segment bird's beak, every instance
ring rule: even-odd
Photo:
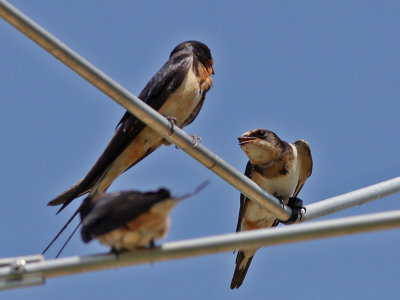
[[[213,67],[213,63],[214,63],[212,59],[210,60],[209,60],[208,64],[210,65],[207,67],[207,71],[210,75],[214,75],[215,73]]]
[[[240,146],[244,145],[250,142],[251,141],[257,139],[254,137],[248,137],[240,136],[242,137],[238,137],[239,143]]]

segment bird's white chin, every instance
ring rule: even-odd
[[[242,150],[246,153],[250,160],[251,164],[256,165],[264,166],[272,165],[273,161],[273,157],[271,152],[269,149],[265,149],[253,143],[246,143],[241,146]]]

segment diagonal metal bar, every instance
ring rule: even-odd
[[[193,138],[177,127],[174,127],[174,133],[170,136],[170,123],[161,115],[120,85],[45,30],[36,23],[6,1],[0,0],[0,16],[55,57],[125,108],[130,112],[165,138],[176,145],[188,154],[250,198],[257,202],[268,210],[281,220],[288,220],[293,211],[287,206],[282,207],[281,203],[272,195],[266,192],[244,175],[222,159],[202,145],[193,140]]]
[[[15,264],[0,268],[0,283],[3,281],[12,280],[13,287],[18,287],[18,279],[31,278],[29,283],[36,282],[40,283],[40,279],[55,277],[105,269],[140,264],[176,259],[230,251],[237,249],[245,249],[319,239],[322,238],[382,230],[400,227],[400,210],[389,212],[377,213],[331,220],[298,224],[271,229],[256,230],[231,234],[221,235],[167,243],[159,248],[137,251],[116,256],[112,254],[97,255],[82,257],[77,256],[39,262],[23,264],[23,258],[18,258],[19,266],[24,266],[15,273]],[[7,283],[2,287],[7,288]]]

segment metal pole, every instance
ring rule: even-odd
[[[318,239],[323,238],[381,230],[400,227],[400,210],[388,212],[371,214],[359,216],[342,218],[333,220],[321,221],[269,229],[256,230],[244,232],[167,243],[158,248],[147,250],[141,250],[116,256],[112,254],[97,255],[82,257],[77,256],[39,262],[24,264],[22,258],[18,258],[20,263],[0,268],[0,282],[14,278],[13,287],[16,287],[18,278],[22,280],[26,277],[30,278],[32,282],[40,282],[40,278],[47,278],[125,266],[162,261],[230,251],[237,249],[245,249]],[[2,286],[7,289],[7,284]],[[36,274],[37,279],[33,280]]]
[[[364,204],[371,201],[380,199],[393,194],[400,192],[400,176],[392,179],[375,184],[367,187],[334,197],[314,203],[306,206],[306,212],[298,222],[302,222],[330,214],[356,206]]]
[[[125,108],[134,115],[169,141],[173,143],[230,184],[274,214],[278,218],[282,220],[288,220],[293,211],[288,206],[282,207],[281,203],[275,197],[261,189],[260,187],[215,154],[202,145],[197,143],[193,138],[177,127],[174,127],[174,133],[170,135],[170,123],[161,115],[131,93],[76,53],[6,1],[0,0],[0,16],[55,57]]]

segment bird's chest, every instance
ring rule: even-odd
[[[165,235],[169,225],[169,220],[168,216],[163,214],[146,213],[138,218],[128,223],[124,226],[98,237],[99,242],[104,245],[112,247],[118,250],[133,250],[138,248],[147,246],[152,241],[156,239],[161,238]]]
[[[147,246],[151,242],[157,239],[162,238],[166,235],[170,225],[169,213],[175,204],[176,202],[171,199],[169,200],[160,202],[152,206],[150,210],[144,213],[132,220],[128,222],[123,226],[98,237],[99,242],[118,250],[134,250],[138,248]]]
[[[170,95],[165,103],[161,107],[159,112],[165,116],[172,116],[177,120],[176,125],[180,127],[188,117],[189,117],[199,104],[203,98],[204,91],[197,77],[191,67],[186,77],[180,86]]]
[[[287,174],[283,175],[275,176],[277,177],[267,178],[263,177],[259,172],[254,172],[252,180],[256,183],[263,189],[269,193],[283,200],[286,205],[288,201],[293,194],[298,183],[298,170],[296,165],[294,165]]]
[[[266,178],[256,171],[252,176],[252,180],[256,183],[263,189],[269,193],[281,199],[286,205],[289,199],[293,194],[297,185],[297,180],[298,176],[296,168],[293,168],[285,175],[273,178]],[[247,198],[246,203],[244,217],[242,221],[242,228],[246,230],[269,227],[274,223],[276,217],[267,210],[259,205],[259,204]]]

